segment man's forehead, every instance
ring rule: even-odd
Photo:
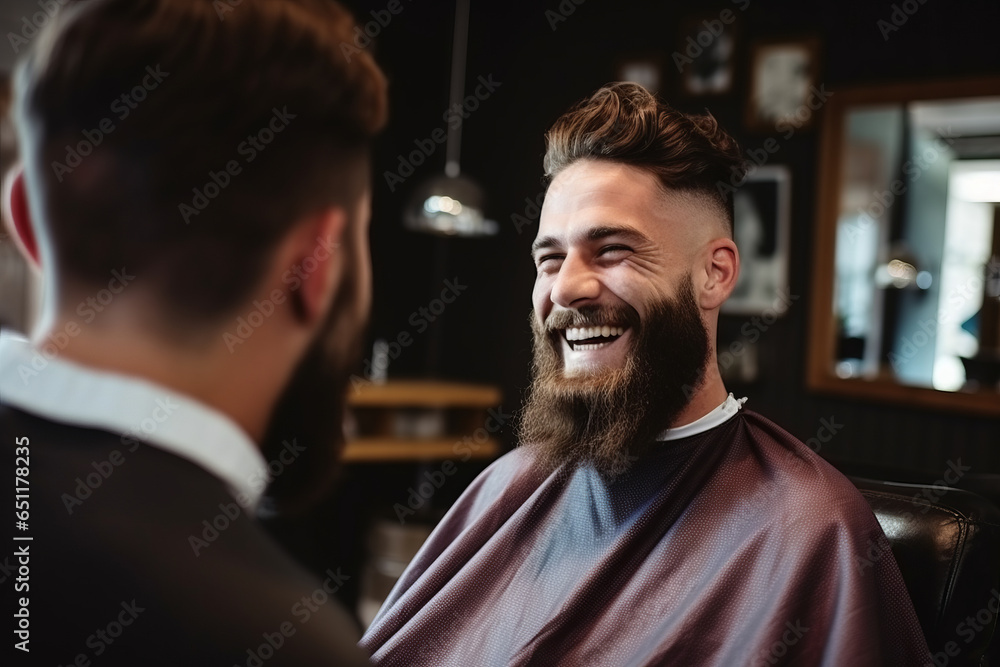
[[[665,225],[664,196],[649,173],[623,165],[608,164],[606,168],[578,168],[574,165],[562,172],[553,183],[543,204],[535,246],[551,246],[554,239],[561,244],[600,239],[616,234],[631,236],[637,241],[646,240],[657,232],[653,227]],[[637,175],[651,179],[646,188],[636,181]]]
[[[648,171],[620,163],[589,160],[581,160],[567,167],[554,178],[546,194],[543,206],[548,205],[549,211],[566,208],[573,209],[635,199],[636,195],[651,203],[654,198],[662,197],[665,193],[655,176]]]
[[[586,237],[592,227],[630,227],[651,239],[661,242],[681,236],[691,238],[704,235],[716,236],[722,223],[716,206],[704,194],[665,189],[655,175],[647,170],[619,163],[582,159],[563,170],[553,180],[542,206],[537,239],[554,238],[567,242]]]

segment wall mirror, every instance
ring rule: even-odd
[[[807,385],[819,392],[979,414],[1000,415],[1000,77],[836,90],[826,105],[820,151],[817,221],[814,250]]]

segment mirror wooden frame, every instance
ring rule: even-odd
[[[819,393],[972,414],[1000,416],[1000,391],[950,392],[923,387],[905,385],[881,378],[871,380],[839,377],[832,370],[836,341],[833,301],[836,230],[842,181],[844,122],[847,111],[857,105],[886,104],[916,101],[955,99],[1000,95],[1000,76],[871,86],[834,90],[824,109],[818,168],[819,179],[813,257],[809,346],[807,362],[807,389]]]

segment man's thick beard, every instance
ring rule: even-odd
[[[533,453],[538,466],[549,472],[565,465],[569,467],[591,466],[610,481],[619,476],[654,445],[656,436],[673,424],[703,380],[710,350],[708,335],[694,297],[690,275],[681,285],[678,298],[650,303],[647,316],[641,322],[635,309],[627,305],[616,307],[585,306],[574,312],[563,311],[549,317],[544,325],[532,314],[531,319],[534,336],[533,380],[517,431],[521,445]],[[571,377],[564,376],[560,328],[604,324],[612,322],[631,326],[634,341],[622,367]]]
[[[357,310],[358,292],[353,260],[348,252],[342,252],[339,259],[345,264],[343,277],[325,321],[294,371],[274,409],[261,445],[263,454],[270,464],[272,479],[266,493],[281,514],[298,514],[312,507],[329,493],[340,470],[339,460],[345,441],[344,429],[345,404],[350,376],[361,357],[366,322],[352,316]],[[294,451],[295,458],[287,465],[288,455],[279,458],[282,450]]]

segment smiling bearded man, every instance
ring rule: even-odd
[[[639,86],[625,83],[608,86],[559,119],[547,136],[546,173],[551,179],[532,252],[537,271],[533,297],[534,379],[520,425],[521,446],[492,465],[464,493],[417,554],[361,642],[379,666],[624,665],[924,665],[930,657],[909,597],[890,552],[859,569],[856,557],[885,538],[869,507],[854,486],[807,446],[727,393],[714,359],[719,308],[736,285],[740,258],[732,238],[732,201],[718,185],[743,169],[737,146],[711,117],[685,115],[665,105]]]
[[[532,313],[531,322],[534,335],[534,384],[521,421],[520,439],[535,452],[537,465],[552,470],[563,464],[578,465],[588,464],[611,480],[621,474],[655,442],[655,437],[672,423],[688,402],[688,394],[701,383],[709,354],[708,335],[700,318],[689,276],[681,288],[679,298],[651,305],[645,322],[641,322],[635,309],[627,306],[612,307],[582,306],[576,311],[555,311],[543,324]],[[567,377],[563,372],[562,344],[575,351],[595,351],[618,340],[627,331],[636,331],[636,341],[621,366],[593,371],[583,371],[581,375]]]

